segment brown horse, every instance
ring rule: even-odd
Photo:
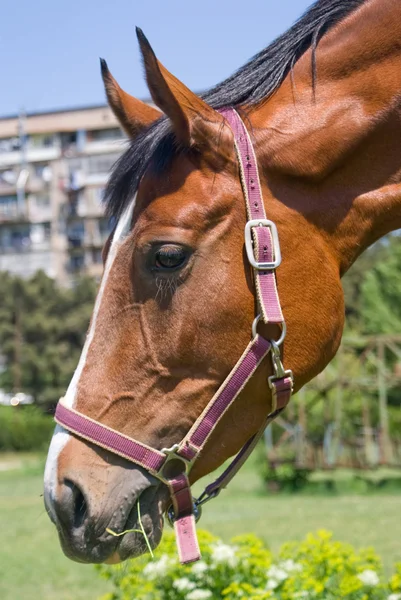
[[[334,356],[340,342],[345,317],[341,277],[364,250],[376,240],[401,225],[401,7],[399,0],[319,0],[291,29],[221,85],[199,98],[160,65],[143,35],[139,35],[148,86],[155,104],[166,115],[124,93],[102,62],[102,71],[109,103],[132,142],[113,170],[107,192],[107,211],[120,221],[105,248],[106,266],[84,350],[64,401],[91,418],[155,448],[170,447],[183,438],[248,344],[255,308],[251,269],[244,253],[245,209],[231,130],[216,108],[235,106],[248,127],[257,154],[266,213],[278,226],[283,260],[277,272],[277,283],[288,332],[284,350],[285,363],[293,370],[296,391],[320,372]],[[134,532],[118,539],[107,534],[106,527],[119,531],[136,526],[139,495],[145,528],[154,547],[159,542],[168,495],[164,486],[142,469],[57,427],[49,452],[45,478],[45,506],[58,529],[64,552],[75,560],[87,562],[118,561],[145,551],[142,537]],[[257,430],[269,411],[267,376],[272,372],[271,361],[264,361],[212,436],[191,474],[192,482],[215,469],[236,452]],[[259,325],[259,330],[266,339],[278,339],[277,325]]]

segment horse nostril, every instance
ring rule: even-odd
[[[72,526],[76,529],[80,528],[83,524],[86,518],[88,513],[88,509],[86,499],[79,486],[70,480],[64,480],[64,485],[68,490],[67,494],[69,497],[68,501],[69,505],[70,520],[72,521]]]

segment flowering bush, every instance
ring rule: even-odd
[[[383,580],[380,560],[370,548],[357,553],[349,544],[333,541],[331,533],[321,531],[314,535],[310,534],[300,543],[286,543],[275,558],[262,541],[252,535],[235,537],[229,545],[203,531],[199,531],[199,538],[202,554],[202,560],[191,565],[182,566],[177,562],[174,535],[166,534],[153,562],[149,557],[143,557],[121,566],[112,567],[103,565],[98,568],[103,576],[114,583],[114,591],[102,600],[270,600],[401,600],[401,564],[388,583]]]

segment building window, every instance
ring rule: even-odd
[[[12,137],[14,138],[4,138],[0,139],[0,152],[4,152],[5,153],[10,152],[17,151],[21,149],[21,142],[20,138],[16,137]]]
[[[51,166],[47,163],[37,163],[32,165],[33,173],[36,178],[39,178],[46,182],[50,182],[52,178],[52,171]]]
[[[93,206],[101,207],[103,202],[104,191],[104,187],[102,186],[98,186],[100,187],[89,187],[86,191],[88,200],[91,204]]]
[[[30,239],[33,247],[38,246],[46,242],[50,239],[51,233],[51,226],[49,222],[44,223],[36,224],[31,225],[30,230]]]
[[[61,135],[61,146],[63,150],[66,150],[72,147],[75,147],[77,143],[77,132],[75,131],[73,132],[62,132]]]
[[[74,272],[80,271],[85,265],[85,259],[84,254],[75,254],[70,256],[69,266],[71,271]]]
[[[21,252],[43,248],[43,246],[48,247],[51,234],[51,224],[48,222],[29,225],[30,224],[18,224],[14,226],[8,226],[0,228],[0,248],[2,251],[15,252]]]
[[[29,225],[21,225],[14,227],[2,227],[0,231],[0,245],[2,251],[14,251],[16,252],[25,250],[29,248],[31,244],[30,235],[30,229]]]
[[[92,130],[87,131],[87,142],[98,142],[119,140],[124,137],[122,131],[118,128],[106,128],[108,129]]]
[[[84,243],[85,231],[85,226],[83,221],[79,221],[70,224],[67,228],[67,236],[70,248],[77,248],[82,247]]]
[[[5,170],[1,170],[0,173],[0,186],[13,186],[16,184],[17,178],[17,172],[11,169],[7,169]]]
[[[18,210],[17,195],[6,195],[4,196],[0,196],[0,218],[9,218],[17,216]]]
[[[104,193],[105,189],[102,185],[102,187],[98,187],[94,189],[94,195],[96,203],[101,206],[103,202],[104,198]]]
[[[114,154],[110,155],[89,156],[87,162],[87,170],[88,174],[92,174],[107,173],[109,172],[120,155],[118,154]]]
[[[55,136],[52,134],[33,134],[28,137],[28,144],[30,148],[48,148],[53,146],[55,141]]]
[[[49,208],[50,204],[50,196],[47,194],[35,194],[34,199],[35,203],[38,208]]]
[[[102,264],[102,250],[97,248],[93,249],[92,250],[92,263],[95,264]]]
[[[98,223],[99,231],[103,239],[104,238],[108,239],[107,238],[110,234],[112,230],[110,219],[105,218],[101,218]]]
[[[68,169],[69,173],[73,173],[85,169],[85,158],[77,157],[75,157],[68,160]]]

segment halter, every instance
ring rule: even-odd
[[[275,270],[282,262],[276,225],[266,218],[263,202],[256,158],[249,135],[242,120],[233,108],[219,110],[233,130],[242,186],[245,199],[248,219],[245,228],[245,247],[248,259],[254,271],[254,279],[259,312],[252,325],[252,339],[239,360],[182,441],[170,448],[157,450],[120,433],[63,404],[62,399],[58,403],[55,415],[56,422],[79,437],[137,464],[166,485],[171,495],[172,505],[168,512],[168,518],[174,527],[180,561],[184,564],[196,561],[200,556],[195,524],[201,513],[201,506],[218,495],[225,488],[247,459],[262,436],[266,427],[288,405],[293,389],[293,372],[284,369],[281,359],[280,346],[285,337],[286,329],[281,309],[276,285]],[[250,438],[226,469],[214,482],[207,486],[199,498],[194,500],[190,489],[189,474],[194,464],[201,454],[211,435],[263,360],[270,352],[274,373],[268,380],[272,395],[272,409],[254,436]],[[279,341],[266,340],[257,333],[257,325],[261,319],[264,323],[281,324],[282,331]]]

